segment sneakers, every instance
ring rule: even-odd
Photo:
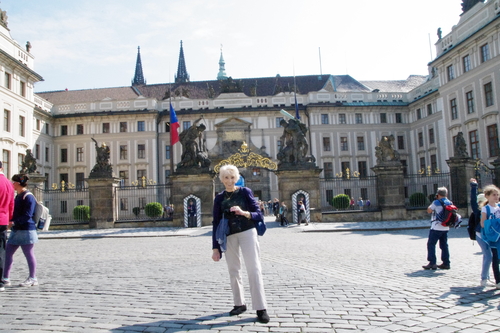
[[[3,278],[0,280],[0,284],[1,283],[5,286],[11,286],[11,284],[10,279],[7,279]]]
[[[266,309],[262,310],[257,310],[257,318],[260,323],[268,323],[270,320],[270,318],[268,314],[267,313]]]
[[[445,265],[443,262],[443,264],[436,266],[440,269],[450,269],[450,265]]]
[[[20,287],[22,287],[37,286],[38,284],[38,280],[35,278],[28,277],[24,282],[19,284]]]
[[[0,283],[0,291],[5,291],[5,288],[3,283]]]
[[[247,309],[246,305],[243,305],[239,306],[234,306],[234,308],[229,312],[230,316],[240,315],[240,314],[244,313]]]
[[[426,270],[435,270],[439,267],[438,266],[434,264],[435,265],[433,265],[429,263],[428,265],[422,266],[422,268],[424,268]]]
[[[496,286],[496,289],[500,289],[500,283],[498,283],[494,286]]]
[[[486,279],[482,279],[480,283],[481,288],[482,287],[486,287],[488,283],[488,280]]]

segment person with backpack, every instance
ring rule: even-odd
[[[29,277],[23,282],[18,285],[22,287],[34,286],[38,285],[38,281],[36,277],[36,267],[37,263],[34,252],[34,244],[38,241],[37,228],[33,218],[37,202],[33,195],[27,195],[29,192],[27,188],[29,177],[24,174],[17,174],[12,177],[14,189],[17,194],[15,198],[13,215],[12,219],[11,230],[6,247],[6,255],[4,273],[2,280],[6,286],[11,286],[10,277],[10,273],[13,262],[13,256],[20,246],[28,263],[29,273]]]
[[[497,248],[491,248],[488,243],[483,240],[481,236],[481,208],[488,202],[484,194],[484,193],[477,195],[478,182],[472,177],[470,181],[471,191],[470,202],[471,204],[472,212],[469,218],[468,229],[469,236],[471,240],[476,240],[481,248],[483,256],[482,265],[480,286],[483,287],[487,286],[489,278],[489,272],[490,266],[492,267],[496,283],[497,285],[500,281],[500,275],[498,253]],[[488,186],[484,189],[488,190]]]
[[[436,198],[427,209],[427,213],[431,214],[431,224],[427,244],[427,260],[430,262],[426,265],[422,266],[425,270],[436,270],[437,268],[444,269],[450,269],[450,257],[448,245],[448,232],[450,227],[442,224],[444,220],[445,211],[445,207],[453,204],[447,197],[448,191],[446,187],[440,187],[437,191]],[[439,246],[441,250],[441,256],[442,264],[437,265],[436,250],[436,245],[439,240]]]
[[[481,206],[481,216],[480,225],[481,229],[480,236],[481,240],[484,241],[491,250],[492,264],[495,280],[496,289],[500,289],[500,283],[499,262],[497,246],[495,243],[498,241],[498,233],[494,238],[496,239],[488,239],[488,234],[484,231],[489,229],[486,225],[486,220],[491,219],[498,224],[498,220],[494,220],[500,218],[500,208],[499,203],[500,193],[500,189],[494,185],[488,185],[482,190],[487,201],[483,202]],[[493,229],[498,230],[498,225],[495,225]]]

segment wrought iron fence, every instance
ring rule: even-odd
[[[167,184],[156,184],[152,182],[141,182],[131,186],[118,186],[116,189],[116,205],[118,212],[118,221],[125,221],[132,220],[136,221],[143,220],[150,220],[151,218],[146,215],[144,207],[149,203],[156,202],[161,204],[164,209],[163,216],[155,218],[159,220],[167,220],[171,217],[168,216],[166,207],[171,204],[171,185]],[[182,207],[177,208],[182,210]]]
[[[340,177],[320,179],[320,192],[322,211],[357,210],[374,210],[378,209],[377,190],[377,176],[367,176],[365,177]],[[346,194],[349,198],[349,205],[337,205],[337,207],[333,207],[333,198],[340,194]]]
[[[405,204],[406,208],[425,208],[429,206],[432,200],[433,200],[438,188],[444,186],[451,192],[450,181],[450,173],[440,173],[436,171],[433,172],[428,170],[423,169],[417,174],[411,174],[405,175],[404,182],[404,188]]]
[[[478,159],[475,165],[474,169],[475,173],[475,177],[478,183],[479,191],[481,191],[483,187],[488,186],[486,185],[494,184],[495,175],[494,173],[494,169],[490,168],[479,159]]]
[[[43,197],[44,205],[49,208],[49,212],[52,217],[51,225],[64,224],[88,224],[89,220],[87,215],[82,214],[82,210],[75,210],[75,207],[80,206],[89,206],[89,193],[87,187],[76,187],[69,183],[65,184],[63,181],[60,185],[55,184],[49,189],[35,188],[35,192],[42,191],[43,193]],[[37,196],[38,192],[34,194]]]

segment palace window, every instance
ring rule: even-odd
[[[498,129],[497,124],[494,124],[487,127],[487,131],[489,147],[489,151],[490,157],[498,156],[499,154],[499,146],[498,133]]]
[[[402,114],[400,113],[396,113],[395,115],[396,119],[396,123],[400,123],[404,122],[402,120]]]
[[[380,123],[387,123],[387,114],[385,113],[381,113],[380,116]]]
[[[138,121],[137,124],[137,130],[138,132],[145,131],[145,121]]]
[[[362,114],[360,113],[356,113],[355,116],[355,120],[356,124],[362,124],[363,122]]]
[[[485,45],[481,46],[481,62],[483,63],[489,60],[490,59],[489,44],[483,44]]]
[[[340,145],[341,151],[348,151],[348,138],[346,137],[341,137],[340,140]]]
[[[120,132],[127,132],[127,122],[120,122]]]
[[[470,71],[471,67],[470,57],[471,56],[467,55],[462,58],[463,64],[463,69],[464,73]]]
[[[398,149],[401,150],[405,149],[405,145],[404,136],[397,136]]]
[[[83,124],[77,124],[77,135],[81,135],[84,134],[84,128]]]
[[[76,152],[76,161],[79,162],[83,162],[83,147],[77,147]]]
[[[491,82],[489,82],[484,85],[485,104],[487,108],[488,107],[494,105],[493,91]]]
[[[450,101],[451,119],[454,120],[458,118],[458,115],[457,102],[455,98],[451,99]]]
[[[467,109],[469,114],[470,114],[475,112],[474,107],[474,100],[473,93],[474,92],[470,91],[466,93]]]
[[[365,149],[364,137],[357,137],[357,147],[359,151],[364,151]]]
[[[323,151],[331,151],[330,138],[328,137],[323,137]]]
[[[447,73],[448,81],[450,81],[454,79],[455,78],[454,69],[453,65],[451,65],[447,67]]]
[[[428,134],[429,132],[429,144],[434,144],[435,142],[434,129],[432,128],[430,128]]]
[[[329,119],[328,114],[321,114],[321,124],[329,124]]]
[[[479,141],[478,132],[477,130],[469,131],[470,154],[472,159],[479,159],[480,157],[480,152]]]
[[[346,114],[342,113],[340,114],[339,115],[339,124],[344,124],[348,123],[346,121]]]
[[[25,117],[21,116],[19,118],[19,135],[22,137],[26,136],[25,135]]]
[[[110,133],[110,123],[103,123],[102,126],[102,133]]]
[[[64,136],[68,135],[68,126],[66,125],[61,125],[61,136]]]
[[[424,145],[423,134],[424,133],[420,132],[418,134],[418,141],[419,147],[423,147]]]
[[[60,155],[61,159],[61,163],[66,163],[68,160],[68,150],[67,148],[63,148],[60,150],[61,156]]]
[[[145,157],[145,144],[138,144],[138,158],[140,159],[144,159]]]
[[[427,104],[427,114],[428,116],[432,115],[432,104]]]
[[[128,159],[128,149],[127,145],[120,145],[120,160],[124,160]]]
[[[10,132],[10,111],[4,109],[4,121],[3,128],[5,132]]]
[[[323,170],[325,179],[326,178],[332,178],[334,177],[333,170],[333,163],[331,162],[324,162],[323,166],[324,170]]]
[[[422,117],[422,113],[420,107],[419,110],[418,108],[416,112],[417,114],[417,119],[421,119]]]

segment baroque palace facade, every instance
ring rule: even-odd
[[[237,151],[244,140],[253,152],[275,160],[282,143],[281,109],[294,113],[296,95],[300,117],[307,126],[310,152],[322,170],[321,177],[330,178],[349,172],[369,175],[376,163],[375,148],[382,137],[392,135],[406,173],[415,174],[422,170],[449,172],[446,160],[453,156],[454,139],[460,131],[465,136],[469,156],[488,164],[499,157],[498,137],[500,69],[500,0],[462,2],[464,10],[457,25],[444,37],[439,32],[436,44],[437,57],[428,64],[429,74],[425,76],[413,75],[402,81],[358,81],[348,75],[318,75],[233,79],[225,74],[222,52],[216,80],[190,82],[181,45],[177,75],[173,84],[145,84],[139,50],[137,57],[136,73],[131,86],[71,91],[34,92],[34,83],[44,79],[33,70],[33,57],[28,44],[23,48],[10,37],[7,21],[0,22],[1,54],[0,94],[4,116],[0,121],[2,132],[0,146],[6,175],[10,177],[19,170],[28,148],[37,160],[37,171],[46,176],[46,186],[63,181],[82,188],[96,161],[95,142],[104,143],[110,148],[113,173],[125,186],[144,178],[159,183],[166,183],[182,153],[180,143],[170,147],[169,103],[175,109],[182,131],[198,122],[206,125],[203,138],[213,164]],[[275,173],[253,168],[244,173],[256,187],[256,194],[266,200],[278,196],[277,179]]]

